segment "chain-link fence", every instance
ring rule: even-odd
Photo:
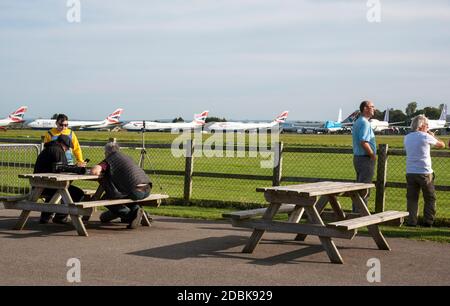
[[[142,145],[134,143],[120,143],[123,152],[131,157],[138,163],[143,159],[143,168],[153,181],[154,192],[169,194],[172,202],[221,207],[225,206],[248,207],[261,206],[266,204],[262,194],[255,191],[257,187],[272,186],[275,173],[273,168],[262,167],[262,162],[268,162],[270,158],[253,148],[245,147],[235,147],[231,150],[214,150],[202,148],[200,155],[197,147],[190,162],[191,168],[186,167],[189,158],[184,154],[173,154],[170,144],[148,144],[142,150]],[[281,178],[280,183],[284,185],[326,180],[355,181],[352,150],[348,148],[314,148],[284,147],[282,154],[282,162],[278,174]],[[16,177],[20,173],[31,172],[38,150],[38,145],[2,145],[0,159],[2,193],[26,193],[28,186],[27,181]],[[402,150],[388,150],[386,166],[386,181],[381,184],[386,187],[384,193],[384,209],[406,210],[406,182],[405,178],[406,156]],[[437,218],[450,220],[450,151],[432,151],[433,168],[436,174]],[[85,143],[82,147],[84,157],[90,159],[89,165],[97,164],[104,159],[103,144]],[[97,182],[77,182],[76,184],[85,189],[96,189]],[[375,188],[370,195],[369,206],[371,211],[376,211]],[[342,203],[344,209],[351,209],[350,199],[343,198]],[[374,183],[380,179],[375,174]],[[182,150],[188,150],[186,145]],[[192,171],[192,175],[186,172]]]
[[[34,167],[34,163],[40,151],[40,145],[34,144],[0,144],[0,193],[4,195],[21,194],[25,194],[29,192],[29,185],[27,180],[18,178],[18,175],[21,174],[33,172]]]

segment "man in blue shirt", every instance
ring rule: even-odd
[[[376,145],[375,136],[370,124],[369,119],[374,116],[375,107],[371,101],[363,101],[360,105],[360,117],[355,122],[352,129],[353,152],[354,156],[353,162],[356,173],[356,181],[363,183],[372,183],[372,181],[374,174],[376,158]],[[364,200],[367,204],[369,193]],[[353,203],[353,211],[355,211],[355,206]]]

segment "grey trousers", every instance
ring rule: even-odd
[[[430,174],[406,174],[407,186],[407,209],[409,213],[408,222],[409,225],[417,225],[418,217],[418,204],[420,189],[423,193],[424,205],[423,216],[424,214],[424,222],[430,225],[432,225],[434,221],[436,212],[436,199],[434,183],[434,173]]]
[[[372,183],[373,178],[375,169],[375,161],[371,160],[369,156],[358,156],[354,155],[353,162],[356,174],[356,182],[363,183]],[[363,199],[367,206],[369,195],[370,197],[370,189],[369,192],[365,198]],[[353,202],[353,212],[356,212],[355,204]]]

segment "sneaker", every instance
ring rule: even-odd
[[[127,227],[129,229],[136,229],[141,223],[143,214],[143,210],[144,209],[140,208],[135,211],[136,216],[132,220]]]
[[[117,218],[119,218],[116,215],[111,212],[112,211],[107,210],[101,214],[99,218],[100,218],[101,223],[108,223],[112,221]]]

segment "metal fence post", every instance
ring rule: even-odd
[[[283,142],[277,142],[274,149],[274,161],[273,176],[273,180],[272,185],[275,186],[280,186],[282,178],[282,163],[283,159],[282,155],[283,149]]]
[[[378,148],[377,157],[377,174],[376,187],[375,208],[375,212],[383,212],[385,209],[385,191],[386,187],[387,169],[388,148],[388,144],[380,144]]]
[[[194,161],[193,157],[194,149],[194,144],[193,140],[190,139],[186,141],[186,149],[185,168],[184,189],[184,202],[186,205],[188,204],[192,194],[192,183],[193,165]]]

